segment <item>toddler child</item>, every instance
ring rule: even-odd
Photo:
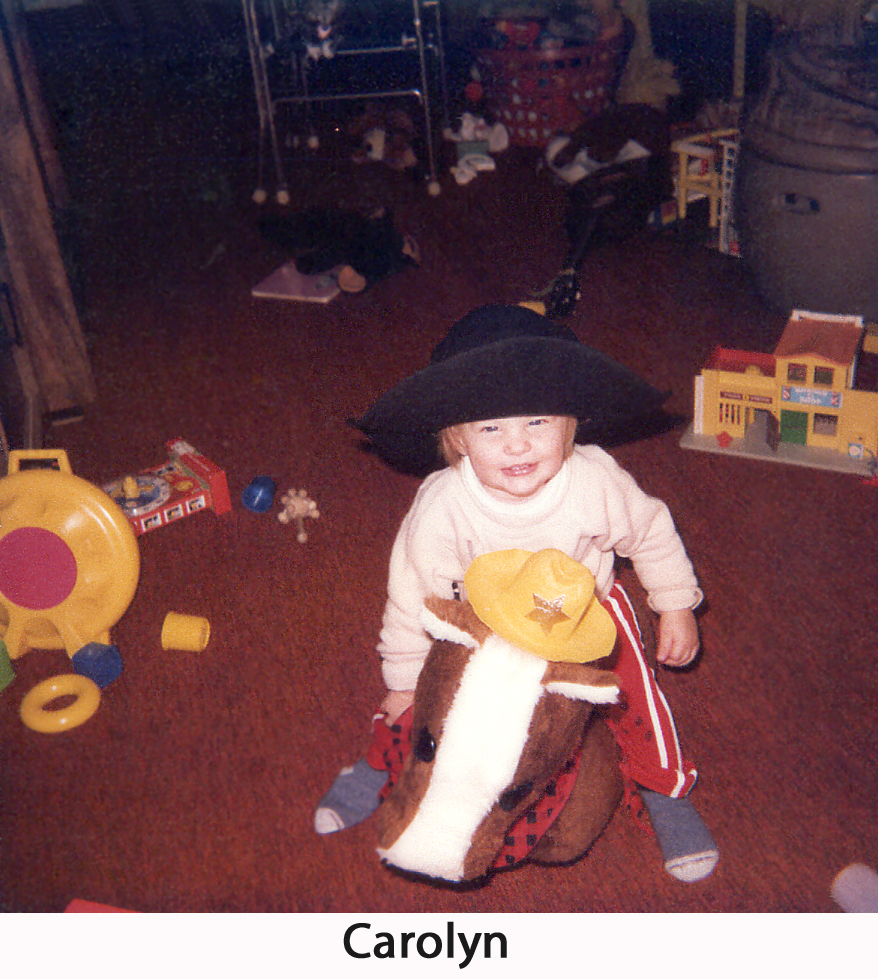
[[[657,660],[668,666],[685,667],[698,653],[699,637],[693,610],[703,597],[666,504],[645,494],[608,453],[593,445],[575,445],[573,440],[616,431],[658,408],[665,397],[622,366],[580,342],[570,330],[519,306],[493,305],[476,309],[457,323],[434,352],[429,366],[392,389],[357,423],[388,461],[407,468],[428,469],[437,447],[447,466],[425,479],[399,531],[391,553],[387,600],[378,648],[388,692],[375,719],[373,749],[352,767],[343,769],[315,813],[315,831],[327,834],[362,821],[376,809],[387,777],[375,746],[412,704],[416,682],[431,643],[418,619],[426,595],[464,599],[464,574],[474,558],[493,551],[559,549],[594,573],[597,595],[617,625],[618,638],[613,669],[620,679],[624,706],[600,708],[619,745],[624,776],[637,785],[660,845],[666,871],[682,881],[700,880],[712,872],[719,858],[716,844],[688,797],[698,774],[681,751],[670,709],[644,656],[640,633],[629,598],[614,575],[615,556],[629,558],[659,620]]]

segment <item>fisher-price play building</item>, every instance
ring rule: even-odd
[[[694,419],[680,443],[683,447],[850,472],[868,476],[873,475],[878,452],[878,392],[855,388],[855,372],[865,336],[869,351],[876,340],[859,316],[826,314],[794,310],[772,355],[717,347],[694,381]]]

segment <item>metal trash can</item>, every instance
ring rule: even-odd
[[[769,54],[767,81],[742,128],[735,187],[736,221],[742,255],[763,298],[783,311],[798,308],[821,312],[863,315],[867,320],[878,321],[878,61],[873,50],[863,47],[834,47],[795,37]]]

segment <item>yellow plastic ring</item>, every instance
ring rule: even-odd
[[[31,729],[40,733],[59,733],[79,726],[91,718],[98,708],[100,700],[100,689],[90,678],[76,674],[63,674],[43,681],[32,688],[23,699],[20,708],[21,721]],[[63,696],[73,696],[77,699],[64,709],[46,710],[46,705]]]

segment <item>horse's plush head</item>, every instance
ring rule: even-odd
[[[378,813],[379,854],[389,865],[448,881],[470,881],[485,875],[493,866],[508,830],[545,792],[581,745],[593,703],[616,703],[619,691],[615,675],[587,663],[550,662],[509,642],[491,631],[476,615],[469,604],[431,598],[421,620],[434,642],[416,686],[410,752],[399,780]],[[609,817],[604,811],[600,825],[574,856],[584,851]],[[611,813],[619,795],[607,800]]]

